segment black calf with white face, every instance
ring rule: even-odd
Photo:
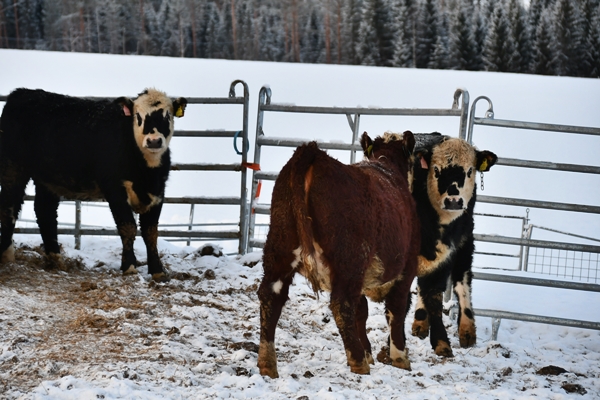
[[[412,328],[413,334],[422,338],[429,335],[432,347],[438,356],[452,356],[452,352],[442,318],[442,295],[450,276],[459,305],[458,324],[458,334],[461,347],[467,347],[475,344],[476,336],[471,300],[472,265],[474,248],[473,231],[474,227],[473,216],[476,194],[475,179],[477,170],[483,172],[488,171],[498,158],[491,151],[479,151],[464,140],[434,133],[415,135],[417,142],[415,149],[416,160],[414,170],[413,195],[417,204],[417,210],[421,224],[421,245],[418,269],[418,292],[414,323]]]

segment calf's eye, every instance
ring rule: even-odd
[[[440,172],[438,167],[436,166],[433,167],[434,173],[436,178],[440,176]]]

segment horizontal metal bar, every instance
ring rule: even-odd
[[[264,248],[265,242],[265,240],[258,239],[254,238],[249,238],[249,247],[262,248]]]
[[[165,204],[196,204],[235,205],[241,205],[241,198],[233,196],[229,197],[214,197],[200,196],[196,197],[192,196],[186,196],[184,197],[167,197],[163,200]]]
[[[553,170],[584,173],[600,174],[600,167],[583,165],[570,164],[536,161],[505,158],[498,158],[496,165],[530,168]]]
[[[496,243],[524,246],[562,250],[578,251],[594,253],[600,253],[600,246],[557,242],[541,240],[536,240],[508,237],[496,235],[478,234],[473,234],[476,241]]]
[[[496,127],[500,127],[535,130],[569,133],[596,135],[600,136],[600,128],[564,125],[544,123],[529,122],[497,119],[483,118],[473,117],[473,123],[479,125],[483,125]]]
[[[230,196],[222,196],[216,197],[200,196],[196,197],[192,196],[185,196],[183,197],[165,197],[163,202],[167,204],[212,204],[235,205],[240,205],[241,201],[240,197]],[[33,201],[35,197],[30,195],[26,195],[23,200],[29,201]],[[105,203],[107,202],[103,199],[92,201],[83,203]]]
[[[239,239],[240,235],[240,231],[229,231],[225,230],[221,231],[199,231],[189,230],[181,231],[161,230],[157,232],[159,237],[204,238],[218,238]],[[80,229],[78,233],[82,235],[99,236],[118,236],[118,231],[115,229]],[[15,228],[15,233],[22,234],[39,234],[39,228]],[[71,228],[59,228],[57,232],[60,235],[75,235],[77,231]],[[141,235],[138,230],[137,236]]]
[[[242,170],[241,164],[225,164],[191,163],[176,163],[171,165],[171,170],[176,171],[236,171],[238,172]]]
[[[597,214],[600,214],[600,207],[596,206],[585,205],[564,203],[542,201],[511,198],[492,196],[477,195],[477,202],[500,204],[504,205],[517,206],[536,208],[541,208],[566,211],[572,211]]]
[[[219,97],[215,98],[211,97],[186,97],[187,103],[190,104],[244,104],[244,97]],[[88,96],[83,96],[82,98],[93,100],[113,100],[117,97],[110,97]],[[6,101],[8,96],[9,95],[0,95],[0,101]]]
[[[234,137],[239,131],[212,130],[174,130],[174,136],[179,137],[201,137],[230,138]]]
[[[329,107],[307,106],[302,106],[279,104],[266,104],[264,105],[259,105],[259,111],[271,111],[297,113],[328,114],[349,114],[372,115],[385,115],[408,116],[459,116],[463,113],[461,109],[430,109],[408,108],[389,108],[367,107]]]
[[[497,274],[477,272],[473,272],[473,277],[478,280],[482,280],[514,284],[518,284],[548,287],[564,289],[577,290],[592,292],[600,292],[600,285],[588,283],[556,280],[520,276]]]
[[[244,97],[219,97],[215,98],[211,97],[186,97],[188,104],[244,104]]]
[[[256,171],[254,175],[255,179],[270,180],[276,180],[279,174],[279,172],[265,171]]]
[[[474,309],[475,316],[506,319],[517,320],[529,322],[541,323],[564,326],[587,329],[600,330],[600,322],[596,322],[576,320],[554,317],[549,317],[518,313],[504,311],[483,309]]]
[[[270,204],[255,204],[254,206],[253,204],[253,209],[256,214],[261,214],[270,215]]]
[[[514,258],[519,258],[520,256],[521,255],[517,255],[502,253],[483,252],[481,252],[475,251],[475,254],[491,256],[505,257]]]
[[[257,144],[262,146],[266,145],[269,146],[292,147],[297,147],[307,143],[312,140],[294,139],[285,138],[277,137],[267,137],[262,135],[257,138]],[[338,150],[345,150],[349,151],[353,150],[362,152],[362,147],[358,144],[351,144],[339,142],[340,143],[332,142],[326,142],[315,140],[318,145],[321,149]]]

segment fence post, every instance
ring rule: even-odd
[[[193,224],[194,214],[195,204],[192,203],[190,206],[190,211],[189,222],[188,231],[192,231],[193,229]],[[189,237],[188,240],[186,243],[187,247],[191,245],[191,241]]]
[[[346,114],[348,121],[353,133],[352,135],[352,139],[351,143],[353,144],[356,143],[358,136],[359,132],[358,134],[360,119],[360,114],[356,113],[353,120],[350,114]],[[352,150],[351,149],[350,156],[350,164],[354,164],[356,161],[356,151]]]
[[[247,163],[247,150],[249,147],[248,131],[249,95],[249,91],[247,83],[241,80],[236,80],[230,85],[229,98],[235,98],[235,86],[242,83],[244,92],[243,91],[244,103],[243,109],[242,146],[241,178],[240,201],[240,236],[238,250],[239,254],[245,254],[247,249],[248,237],[248,231],[247,226],[248,222],[247,183],[247,169],[244,167]]]
[[[81,247],[81,232],[80,234],[81,226],[81,202],[82,201],[79,200],[75,201],[75,208],[76,212],[75,219],[75,249],[80,251]]]
[[[529,251],[530,247],[529,246],[525,246],[525,248],[523,260],[523,268],[522,270],[526,272],[528,271],[528,267]],[[530,240],[532,235],[532,231],[534,226],[532,224],[528,224],[528,226],[525,232],[524,232],[526,240]]]
[[[459,97],[461,98],[461,102],[460,107],[461,112],[459,126],[459,138],[464,139],[466,138],[467,127],[468,119],[468,115],[469,103],[470,99],[468,91],[463,89],[457,89],[454,95],[454,99],[452,107],[454,109],[459,109]]]
[[[496,317],[493,317],[492,320],[492,339],[493,341],[497,341],[499,329],[501,321],[501,319]]]

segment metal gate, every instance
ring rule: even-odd
[[[467,142],[472,143],[475,126],[487,126],[505,129],[515,129],[595,136],[600,138],[600,128],[495,119],[492,101],[487,97],[481,96],[475,99],[471,107],[468,129]],[[594,255],[596,261],[600,252],[600,246],[594,245],[542,240],[532,240],[531,235],[534,225],[527,222],[520,237],[510,237],[487,234],[474,234],[476,241],[520,246],[525,249],[519,271],[531,271],[531,249],[547,249],[551,251],[578,252],[583,260],[585,254]],[[564,281],[569,278],[568,274],[552,273],[563,280],[533,278],[521,275],[515,276],[477,272],[473,274],[475,279],[516,284],[532,285],[595,292],[600,292],[598,281],[598,270],[587,274],[588,280],[594,283]],[[477,195],[477,202],[523,207],[528,209],[535,208],[580,213],[600,214],[600,207],[593,205],[556,202],[494,196]],[[600,321],[583,321],[524,314],[495,310],[484,310],[475,308],[476,315],[491,317],[493,321],[493,338],[496,338],[501,318],[587,328],[600,330]],[[592,174],[600,176],[600,167],[499,157],[496,165],[520,168],[530,168],[552,171],[563,171],[582,174]],[[475,116],[477,103],[482,100],[487,101],[488,107],[483,118]],[[571,279],[586,280],[582,273],[577,277],[571,273]],[[596,241],[599,239],[570,234],[571,238],[575,236]],[[545,273],[543,269],[532,272]],[[588,269],[592,260],[590,255]]]
[[[301,106],[271,103],[272,91],[267,87],[262,87],[259,93],[257,122],[251,194],[252,203],[249,220],[248,249],[264,247],[264,240],[255,238],[256,214],[270,215],[270,204],[257,202],[263,180],[273,181],[277,178],[279,171],[260,171],[262,147],[298,147],[309,140],[303,139],[294,139],[266,136],[265,131],[265,113],[276,112],[294,114],[322,114],[346,116],[351,132],[350,142],[327,142],[316,140],[321,149],[350,151],[349,163],[356,162],[356,151],[362,152],[358,139],[360,126],[360,119],[362,115],[383,116],[458,117],[458,136],[464,138],[466,134],[469,98],[468,91],[461,89],[455,91],[451,107],[446,109],[405,108],[345,107],[329,107]]]
[[[228,171],[240,174],[240,196],[233,196],[165,197],[164,204],[183,204],[190,205],[190,223],[180,225],[169,225],[170,229],[161,229],[158,233],[160,237],[185,241],[202,239],[209,240],[233,239],[238,241],[238,250],[240,254],[244,253],[246,248],[247,196],[247,169],[243,166],[247,164],[248,132],[249,94],[248,86],[243,80],[237,80],[231,83],[227,97],[199,97],[187,98],[188,104],[209,105],[235,105],[242,106],[242,113],[239,129],[230,131],[222,130],[176,130],[173,136],[180,137],[209,138],[220,138],[233,140],[237,150],[236,140],[241,139],[242,151],[237,151],[241,159],[239,163],[225,164],[191,163],[172,163],[171,171]],[[202,224],[193,224],[194,207],[198,205],[218,205],[233,206],[239,208],[239,225],[233,229],[201,230],[192,229]],[[81,202],[75,202],[75,223],[73,228],[58,228],[58,235],[74,235],[76,248],[80,247],[81,235],[118,236],[117,229],[101,229],[82,226],[81,215]],[[26,234],[39,234],[39,228],[16,227],[15,233]],[[243,96],[236,96],[236,87],[241,85],[243,90]],[[32,201],[35,196],[26,196],[25,201]],[[6,101],[7,96],[0,96],[0,101]],[[159,228],[164,228],[165,224],[159,224]],[[185,226],[186,230],[178,229]]]

